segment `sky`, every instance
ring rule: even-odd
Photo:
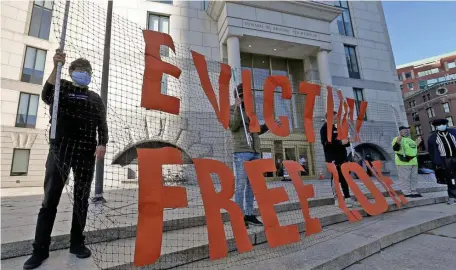
[[[384,1],[383,6],[396,64],[398,65],[450,52],[456,51],[456,2],[437,2],[431,1],[427,2],[409,1],[391,2],[393,1]]]

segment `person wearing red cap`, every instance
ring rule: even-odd
[[[438,170],[442,170],[448,189],[448,205],[456,205],[456,160],[456,129],[452,129],[448,128],[448,120],[444,119],[437,119],[432,122],[432,125],[436,127],[436,132],[431,135],[428,139],[428,148],[431,159],[437,171]]]

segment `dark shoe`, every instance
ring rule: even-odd
[[[34,253],[24,264],[23,269],[34,269],[38,267],[49,257],[49,253],[48,252],[44,252],[42,253]]]
[[[249,229],[249,224],[245,221],[244,221],[246,229]]]
[[[403,196],[410,198],[414,198],[414,195],[412,194],[408,194]]]
[[[413,198],[417,198],[424,197],[420,194],[412,194],[412,195]]]
[[[83,259],[81,258],[87,258],[91,256],[91,252],[83,243],[79,245],[72,245],[70,248],[70,253],[75,254],[77,258]]]
[[[257,219],[255,215],[248,215],[244,217],[244,220],[247,224],[255,226],[263,226],[263,223]]]

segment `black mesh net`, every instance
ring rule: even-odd
[[[225,269],[229,262],[232,266],[255,263],[265,259],[277,257],[340,235],[335,232],[328,231],[308,237],[301,236],[302,242],[274,249],[264,248],[266,241],[263,227],[250,227],[248,231],[252,244],[257,245],[252,252],[241,255],[237,252],[228,216],[224,212],[225,229],[230,255],[226,259],[209,261],[209,250],[204,208],[192,159],[197,158],[216,159],[232,169],[234,147],[230,130],[225,130],[218,121],[215,113],[203,90],[189,47],[175,43],[175,53],[166,47],[161,47],[161,60],[182,69],[180,80],[168,75],[163,76],[161,93],[180,98],[180,115],[174,115],[154,110],[147,110],[140,105],[145,63],[145,44],[141,27],[114,13],[112,18],[107,105],[106,114],[109,137],[105,159],[103,182],[105,204],[90,204],[87,215],[86,242],[90,243],[96,265],[104,269],[134,269],[135,240],[138,215],[138,170],[137,149],[171,147],[181,149],[184,165],[163,165],[163,181],[166,186],[183,186],[187,189],[188,208],[164,209],[163,238],[160,260],[147,267],[153,269],[166,269],[175,267]],[[291,134],[285,139],[268,132],[261,136],[261,158],[273,158],[277,171],[266,174],[268,187],[284,187],[290,199],[276,206],[281,225],[299,224],[300,232],[304,232],[304,222],[296,192],[281,161],[292,160],[299,162],[306,170],[301,176],[306,183],[314,185],[315,197],[310,200],[311,216],[321,218],[323,225],[328,225],[330,218],[340,221],[344,220],[341,210],[335,206],[330,182],[316,180],[326,172],[323,151],[319,141],[319,131],[324,122],[326,89],[322,85],[322,96],[317,98],[314,113],[314,127],[317,140],[313,145],[304,138],[303,111],[306,96],[298,93],[299,82],[306,80],[301,60],[278,60],[271,66],[269,57],[242,55],[242,66],[252,71],[255,107],[259,120],[263,125],[263,82],[270,74],[288,76],[292,84],[292,100],[281,100],[280,88],[275,89],[275,116],[288,116]],[[66,63],[62,71],[62,78],[71,81],[67,69],[75,59],[84,58],[90,61],[92,69],[91,98],[78,97],[78,88],[71,82],[66,85],[70,92],[61,94],[70,100],[60,104],[59,117],[67,116],[72,121],[64,123],[65,127],[73,128],[73,133],[65,133],[68,140],[59,144],[55,151],[55,163],[63,177],[70,173],[67,190],[74,201],[75,209],[85,209],[85,199],[94,188],[89,185],[93,176],[95,145],[93,140],[100,140],[98,127],[102,120],[100,97],[105,43],[106,7],[99,3],[86,1],[71,1],[65,40]],[[373,159],[382,161],[384,172],[395,171],[391,157],[391,140],[397,133],[397,124],[403,122],[397,109],[387,103],[369,101],[366,116],[368,120],[362,126],[359,142],[354,144],[355,161],[360,161],[369,153]],[[54,1],[53,21],[56,37],[60,39],[66,1]],[[206,58],[209,77],[218,100],[220,63]],[[230,102],[234,104],[233,89],[241,81],[240,70],[234,70],[230,86]],[[336,91],[353,91],[335,86],[333,92],[335,108],[340,106]],[[220,191],[220,180],[213,176],[214,187]],[[370,192],[360,181],[355,180],[364,192]],[[254,213],[258,215],[258,205],[254,202]],[[353,138],[355,127],[352,123],[350,133]],[[375,181],[381,192],[386,190]],[[83,215],[76,218],[81,223],[84,219]]]

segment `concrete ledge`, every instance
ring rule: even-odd
[[[268,247],[264,244],[255,251],[256,257],[247,257],[243,260],[231,258],[226,259],[223,263],[232,264],[229,269],[263,270],[300,269],[343,269],[380,251],[394,244],[428,231],[456,222],[456,207],[443,204],[434,204],[413,208],[408,208],[401,211],[386,213],[376,217],[368,217],[359,222],[353,223],[346,222],[326,227],[322,234],[333,235],[329,237],[322,236],[320,241],[313,239],[307,241],[318,241],[318,243],[307,244],[305,237],[300,243],[288,248],[284,247],[277,248],[277,251],[266,251]],[[189,269],[203,264],[198,262],[184,268]],[[413,205],[421,205],[420,201]],[[317,234],[310,237],[318,238]],[[439,201],[434,198],[434,202]]]
[[[189,249],[185,248],[181,251],[175,252],[168,254],[162,251],[162,257],[153,265],[148,267],[148,269],[165,269],[177,267],[190,268],[196,269],[208,267],[214,269],[221,263],[217,261],[209,261],[207,265],[203,267],[197,261],[208,259],[209,253],[208,254],[209,246],[206,237],[202,244]],[[311,209],[311,216],[319,218],[324,227],[343,222],[349,225],[354,223],[346,223],[347,219],[344,213],[339,209],[333,206],[322,206],[317,208]],[[390,198],[388,201],[389,207],[388,212],[422,206],[435,204],[437,200],[440,201],[440,198],[445,198],[445,194],[441,194],[430,193],[427,197],[411,199],[406,207],[398,209],[395,203]],[[282,212],[278,214],[281,225],[297,224],[301,233],[305,232],[305,225],[301,214],[301,210]],[[264,231],[262,227],[249,228],[249,236],[254,238],[253,245],[267,245]],[[129,269],[134,267],[132,263],[113,265],[109,263],[104,263],[103,269]],[[229,251],[235,251],[234,239],[231,232],[230,225],[226,224],[229,229],[226,229]],[[363,247],[366,251],[358,250],[361,254],[356,256],[364,258],[369,256],[370,252],[377,249],[372,247]],[[363,216],[368,216],[359,206],[357,209]],[[299,217],[292,221],[286,218],[294,216]],[[327,208],[319,213],[317,212],[318,208]],[[256,268],[259,269],[276,269],[274,268]],[[242,255],[235,252],[233,256]],[[374,244],[380,248],[380,243]],[[129,252],[133,254],[132,250],[127,248]],[[321,268],[324,269],[336,269],[334,268]],[[203,226],[202,230],[205,230],[205,226]],[[104,262],[110,261],[108,258]],[[133,242],[130,245],[134,247]],[[119,244],[112,244],[116,246]]]
[[[311,208],[311,217],[319,217],[324,227],[321,233],[310,236],[301,236],[301,242],[272,249],[267,244],[262,227],[252,227],[249,231],[250,240],[255,246],[253,251],[246,253],[230,252],[227,258],[214,261],[208,260],[209,248],[207,240],[206,226],[200,226],[178,230],[168,231],[163,234],[162,256],[156,264],[147,267],[147,269],[166,269],[171,267],[181,269],[227,269],[229,264],[234,269],[272,269],[277,270],[284,269],[338,269],[346,267],[375,253],[386,247],[415,235],[456,221],[456,207],[433,204],[440,202],[446,198],[446,192],[425,194],[423,198],[411,199],[407,207],[398,209],[391,199],[387,199],[389,206],[388,213],[373,217],[366,217],[360,222],[342,222],[347,220],[341,210],[332,205],[327,205]],[[132,263],[124,263],[133,261],[135,238],[126,238],[108,242],[102,242],[91,245],[97,264],[92,259],[78,260],[69,255],[67,250],[52,251],[49,259],[43,264],[43,269],[57,269],[71,261],[72,267],[67,269],[127,269],[134,268]],[[301,233],[305,231],[301,210],[293,210],[278,213],[281,225],[298,224]],[[19,269],[27,258],[26,256],[2,260],[2,266],[6,269]],[[230,224],[226,222],[225,227],[229,251],[236,251]],[[359,211],[366,216],[364,210]]]

